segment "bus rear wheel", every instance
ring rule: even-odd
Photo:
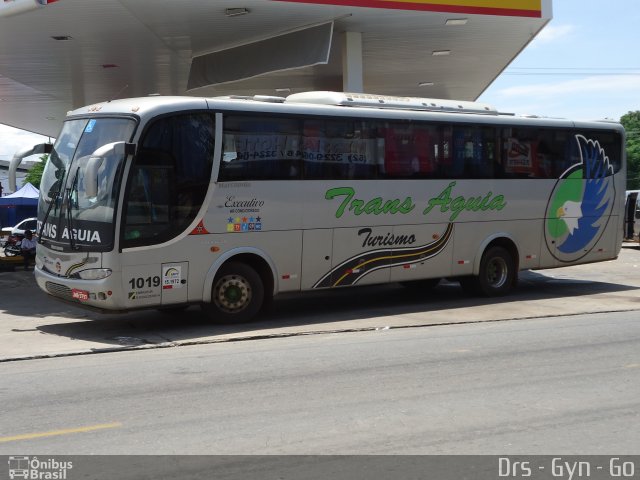
[[[204,305],[204,309],[214,323],[242,323],[253,319],[261,309],[264,299],[264,288],[262,280],[256,271],[244,263],[230,262],[222,267],[214,279],[212,290],[212,302]]]
[[[512,256],[505,248],[499,246],[495,246],[488,249],[483,255],[480,264],[478,277],[461,277],[460,282],[464,290],[469,293],[475,293],[490,297],[505,296],[516,283],[516,278],[515,263]]]

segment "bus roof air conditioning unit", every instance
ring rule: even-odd
[[[323,105],[351,106],[358,107],[402,109],[416,110],[437,111],[459,113],[476,113],[498,115],[498,111],[493,107],[487,104],[475,102],[439,99],[435,99],[412,97],[403,97],[358,93],[350,93],[323,91],[316,91],[292,94],[287,97],[286,103],[299,103]]]

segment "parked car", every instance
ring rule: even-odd
[[[37,218],[32,217],[23,220],[13,227],[6,227],[2,228],[2,232],[3,236],[11,235],[15,235],[24,236],[24,232],[27,230],[31,230],[35,234],[37,231]]]

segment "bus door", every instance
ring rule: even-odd
[[[301,286],[302,290],[321,287],[327,287],[331,285],[332,265],[333,230],[329,228],[325,229],[312,229],[303,231],[303,236]]]

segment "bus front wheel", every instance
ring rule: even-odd
[[[477,293],[489,297],[503,296],[507,294],[516,283],[516,276],[515,263],[512,256],[505,248],[499,246],[495,246],[488,249],[483,255],[480,264],[478,276],[461,278],[460,282],[464,290],[470,293]]]
[[[204,304],[204,309],[213,322],[220,323],[240,323],[248,321],[254,318],[261,308],[264,300],[264,286],[259,274],[252,268],[244,263],[230,262],[220,269],[213,282],[211,303]]]

